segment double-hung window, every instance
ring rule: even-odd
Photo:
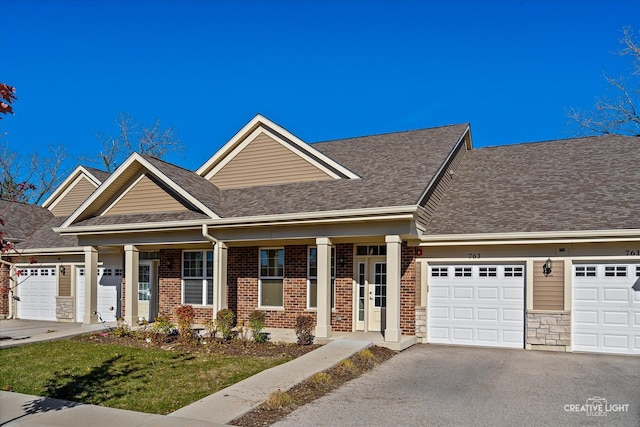
[[[311,309],[317,308],[317,271],[318,267],[317,260],[317,247],[309,247],[308,254],[308,269],[307,292],[307,307]],[[331,309],[335,308],[335,249],[333,246],[331,249]]]
[[[259,273],[259,302],[261,307],[284,307],[284,288],[283,284],[284,276],[284,248],[260,248]]]
[[[182,299],[184,304],[203,305],[213,305],[213,251],[209,250],[200,250],[198,251],[183,251],[183,257],[182,268],[183,290],[182,289],[183,297]]]

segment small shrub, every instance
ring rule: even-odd
[[[249,322],[253,337],[254,341],[261,343],[268,340],[268,335],[262,332],[266,325],[266,316],[264,312],[255,310],[249,314]]]
[[[161,334],[169,336],[169,335],[173,335],[177,332],[175,324],[169,320],[168,316],[164,315],[159,315],[155,320],[151,327],[152,332],[157,334]]]
[[[296,324],[295,331],[297,338],[297,345],[309,345],[313,343],[314,336],[312,333],[314,326],[314,320],[312,316],[305,315],[301,315],[296,317]]]
[[[195,315],[195,311],[191,305],[181,305],[176,311],[176,315],[178,319],[178,328],[179,332],[182,337],[192,337],[192,332],[191,328]]]
[[[355,370],[356,367],[352,360],[348,359],[344,359],[338,363],[338,367],[343,369],[346,370],[351,371]]]
[[[205,324],[204,326],[209,338],[211,338],[212,339],[216,337],[217,331],[217,325],[215,320],[208,320]]]
[[[276,390],[270,394],[268,398],[265,403],[268,408],[272,410],[283,408],[289,405],[292,401],[291,396],[286,392],[280,390]]]
[[[121,337],[126,337],[131,336],[131,331],[129,326],[124,319],[125,318],[120,317],[117,319],[117,323],[116,326],[113,330],[113,335],[120,338]]]
[[[331,376],[329,373],[325,372],[318,372],[313,375],[310,379],[311,382],[314,383],[318,384],[327,383],[331,381]]]
[[[362,360],[364,360],[368,361],[373,359],[373,354],[369,348],[366,348],[362,350],[356,355]]]
[[[229,309],[225,308],[217,312],[216,318],[216,322],[218,329],[222,336],[225,341],[228,341],[232,339],[234,335],[233,329],[235,320],[235,314]]]

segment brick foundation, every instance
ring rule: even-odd
[[[527,349],[535,349],[553,351],[567,351],[571,343],[571,314],[567,311],[555,312],[527,311],[526,346]]]

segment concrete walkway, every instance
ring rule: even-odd
[[[40,397],[0,391],[0,426],[49,426],[90,425],[95,427],[119,425],[124,426],[145,426],[160,427],[177,425],[199,427],[224,425],[234,419],[245,414],[265,401],[271,392],[279,389],[285,391],[316,373],[327,369],[344,359],[371,345],[371,341],[359,340],[337,339],[290,362],[269,369],[187,406],[166,416],[141,413]]]
[[[16,319],[5,319],[0,321],[0,348],[12,347],[39,342],[50,341],[103,330],[107,330],[111,327],[115,327],[116,323],[95,324],[87,325],[81,323],[46,321],[40,321]]]

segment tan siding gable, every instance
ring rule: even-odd
[[[103,215],[112,215],[142,213],[171,212],[188,210],[187,208],[145,175],[140,179],[119,198]]]
[[[335,179],[299,155],[284,146],[266,134],[263,133],[259,135],[217,172],[210,180],[214,184],[222,189],[235,188],[306,181],[313,181]]]
[[[96,187],[90,180],[83,176],[75,182],[67,193],[63,194],[57,202],[50,210],[55,216],[65,216],[69,215],[74,211],[95,191]]]
[[[564,310],[564,263],[557,261],[553,263],[552,272],[549,276],[545,277],[542,268],[544,261],[534,261],[533,288],[533,310]]]

